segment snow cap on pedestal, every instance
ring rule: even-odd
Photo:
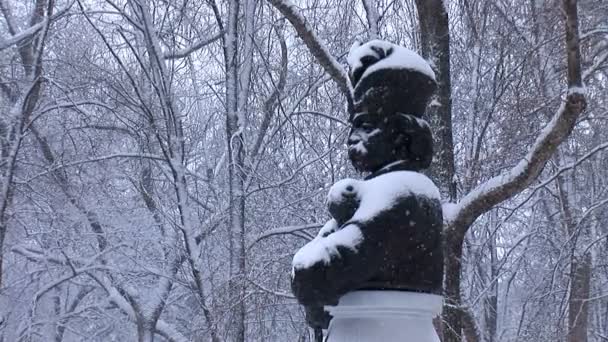
[[[436,86],[435,75],[428,62],[415,52],[404,47],[380,40],[373,40],[361,45],[355,44],[351,49],[347,58],[350,70],[349,74],[354,88],[355,112],[365,112],[388,116],[397,113],[409,114],[421,118]]]

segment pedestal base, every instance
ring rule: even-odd
[[[357,291],[349,293],[341,297],[337,306],[326,307],[333,317],[330,324],[326,341],[332,342],[440,342],[439,338],[432,323],[433,318],[441,312],[442,304],[442,297],[437,295],[402,291]]]

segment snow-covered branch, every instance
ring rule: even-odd
[[[447,217],[447,233],[462,236],[475,220],[481,215],[503,201],[508,199],[523,190],[534,181],[557,148],[570,134],[574,127],[579,116],[586,107],[585,91],[582,82],[582,77],[576,1],[570,0],[564,0],[567,17],[566,24],[566,38],[568,70],[567,79],[569,87],[565,98],[551,120],[540,133],[535,142],[525,156],[511,169],[485,182],[463,197],[453,210],[453,217]]]
[[[26,40],[31,38],[43,29],[47,24],[45,20],[36,24],[32,25],[26,29],[14,34],[8,38],[0,40],[0,51],[1,51]],[[52,21],[57,19],[64,15],[71,7],[75,2],[75,0],[73,0],[55,14],[50,17],[51,22]],[[2,11],[6,17],[7,15],[6,8],[2,4]],[[9,18],[6,18],[8,22]]]
[[[520,192],[533,182],[540,173],[546,163],[562,141],[568,137],[574,126],[578,117],[585,107],[585,97],[583,93],[577,92],[570,92],[548,125],[543,129],[533,145],[524,158],[520,160],[518,164],[508,171],[490,179],[479,186],[462,198],[453,212],[454,216],[446,220],[449,224],[448,233],[454,230],[462,234],[479,216],[491,209],[496,205]]]
[[[94,264],[92,263],[110,252],[125,247],[129,247],[125,244],[120,244],[118,245],[112,246],[88,258],[78,258],[70,257],[69,259],[64,255],[60,256],[47,254],[44,250],[29,246],[21,246],[19,245],[12,247],[11,251],[35,262],[46,263],[50,263],[60,265],[67,265],[71,264],[79,267],[90,266]]]
[[[43,23],[39,23],[28,28],[8,38],[0,40],[0,51],[10,47],[23,41],[30,38],[36,34],[42,29],[44,25]]]
[[[275,83],[269,74],[273,88],[272,92],[264,102],[264,116],[254,144],[250,152],[252,160],[254,160],[260,151],[260,148],[272,121],[277,104],[280,105],[281,96],[285,89],[288,66],[288,54],[287,45],[281,28],[275,26],[274,31],[279,41],[281,53],[281,68],[279,74],[279,80]],[[264,58],[265,65],[270,66],[266,58]]]
[[[317,61],[332,78],[337,84],[340,90],[345,95],[350,109],[353,105],[352,88],[349,78],[345,70],[331,54],[325,45],[316,34],[307,22],[305,18],[300,12],[297,6],[288,0],[268,0],[272,5],[284,15],[287,20],[289,20],[298,34]]]
[[[163,57],[166,59],[177,59],[186,57],[192,53],[220,39],[225,32],[221,32],[210,38],[201,40],[191,45],[191,46],[168,53],[164,53]]]
[[[552,182],[558,177],[562,174],[568,171],[573,169],[596,154],[597,153],[602,151],[608,148],[608,142],[599,145],[595,147],[580,158],[575,161],[562,166],[551,176],[546,179],[542,181],[534,188],[533,192],[530,196],[539,189],[543,188]]]
[[[95,277],[94,278],[103,288],[108,296],[108,301],[117,307],[133,321],[137,320],[137,313],[127,299],[122,295],[120,290],[111,284],[106,279]],[[172,327],[167,323],[160,319],[156,323],[155,332],[171,341],[181,342],[182,341],[188,341],[188,339]]]
[[[279,297],[290,299],[294,299],[295,298],[292,293],[287,293],[267,288],[262,285],[255,282],[251,280],[249,280],[250,283],[262,291],[262,292],[270,294]]]
[[[39,173],[27,179],[25,182],[26,183],[45,175],[56,171],[61,169],[75,166],[85,164],[121,158],[147,159],[161,161],[168,161],[162,156],[143,153],[116,153],[108,155],[95,157],[83,160],[69,162],[53,166],[47,170]]]

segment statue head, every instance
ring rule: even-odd
[[[348,141],[349,158],[357,170],[367,172],[374,172],[390,164],[399,162],[402,168],[416,171],[429,167],[432,157],[432,135],[429,127],[423,117],[427,105],[436,86],[433,72],[428,63],[413,51],[384,41],[374,40],[363,45],[354,47],[349,54],[350,75],[354,88],[355,107],[350,116],[351,129]]]
[[[427,168],[430,164],[433,152],[432,145],[432,135],[428,124],[423,120],[411,115],[399,113],[385,117],[380,117],[377,113],[361,112],[355,114],[351,121],[351,128],[348,140],[348,155],[354,167],[358,170],[364,172],[374,172],[393,163],[400,162],[405,169],[416,171]]]

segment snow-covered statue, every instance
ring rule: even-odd
[[[330,189],[327,202],[331,218],[319,232],[318,236],[300,249],[293,258],[292,289],[298,301],[306,308],[307,322],[314,328],[327,328],[331,317],[324,307],[338,304],[339,299],[347,293],[364,290],[393,290],[435,294],[440,293],[443,273],[441,238],[442,216],[439,191],[430,179],[418,172],[431,164],[433,150],[430,127],[424,119],[425,109],[436,86],[434,73],[427,62],[413,51],[384,41],[375,40],[351,49],[348,59],[355,98],[355,110],[350,115],[351,128],[348,140],[348,156],[356,169],[367,174],[364,180],[345,179],[338,182]]]

